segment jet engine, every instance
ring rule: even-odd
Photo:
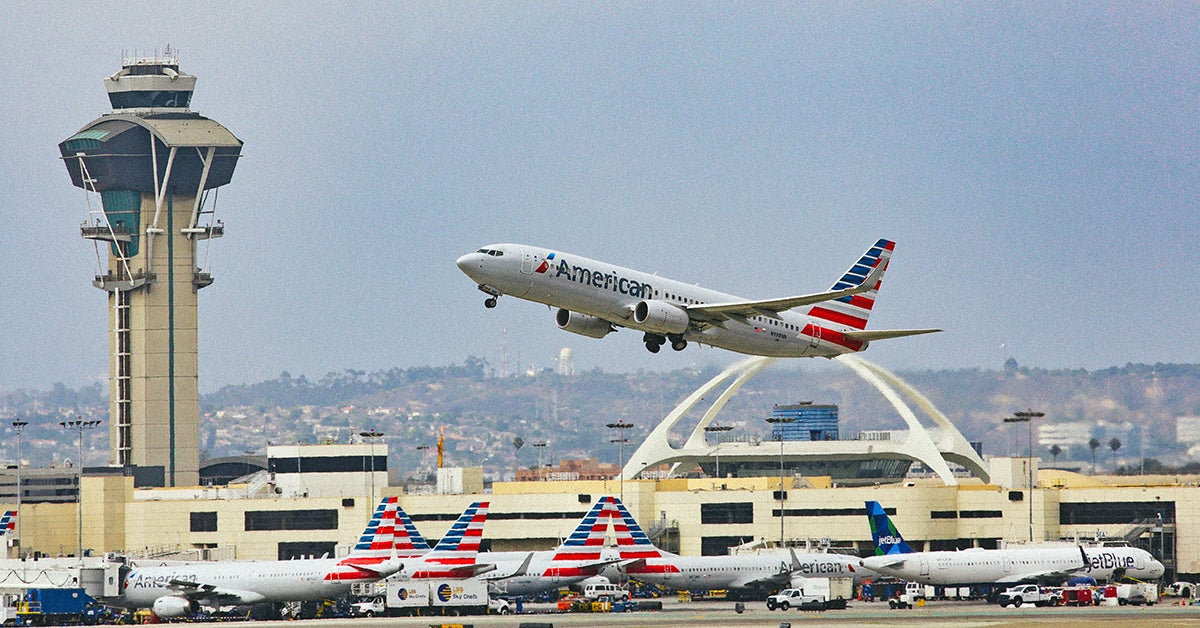
[[[633,317],[634,321],[644,330],[660,334],[683,334],[688,328],[690,321],[686,311],[675,305],[667,302],[655,300],[644,300],[637,303],[634,310]]]
[[[556,313],[556,323],[559,328],[570,332],[594,338],[602,338],[613,330],[612,324],[603,319],[560,308]]]
[[[153,603],[152,608],[155,615],[162,618],[171,618],[178,617],[197,612],[200,606],[195,602],[179,596],[170,595],[157,598]]]

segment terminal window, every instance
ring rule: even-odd
[[[214,511],[210,512],[194,512],[190,513],[190,532],[213,532],[217,531],[217,512]]]
[[[701,504],[701,524],[726,524],[753,523],[753,504],[749,502],[741,502],[739,503],[723,503]]]
[[[337,511],[333,509],[315,509],[311,510],[267,511],[246,511],[245,516],[245,531],[304,530],[334,530],[338,529],[337,520]]]

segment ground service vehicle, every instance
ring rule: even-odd
[[[438,614],[449,615],[486,614],[489,609],[488,587],[486,582],[477,578],[455,579],[435,579],[396,579],[386,581],[385,607],[389,615],[415,615]],[[503,606],[507,608],[507,602]]]
[[[1119,605],[1154,605],[1158,600],[1158,589],[1157,584],[1137,582],[1136,583],[1118,584],[1116,597]]]
[[[925,586],[917,582],[907,582],[903,593],[899,594],[896,598],[889,599],[888,603],[890,608],[913,608],[920,601],[924,600],[926,596]]]
[[[1061,602],[1060,594],[1056,590],[1032,584],[1014,586],[1000,594],[997,601],[1002,608],[1011,605],[1019,607],[1030,602],[1036,606],[1058,606]]]
[[[823,610],[831,608],[842,609],[846,608],[846,601],[853,596],[853,580],[849,578],[806,578],[794,587],[782,590],[777,594],[768,597],[766,603],[769,610],[796,608],[804,610]]]
[[[583,597],[590,601],[598,600],[602,597],[609,597],[614,601],[626,601],[630,599],[629,592],[614,584],[588,584],[584,586]]]
[[[1179,581],[1169,585],[1164,593],[1174,596],[1186,598],[1190,598],[1194,597],[1198,589],[1196,584],[1184,581]]]

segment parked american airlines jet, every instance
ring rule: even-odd
[[[607,507],[617,511],[617,517],[613,519],[619,553],[625,573],[638,580],[675,588],[691,590],[736,589],[767,591],[783,588],[811,577],[860,577],[877,575],[861,569],[857,556],[829,553],[798,553],[794,550],[748,555],[682,556],[661,550],[652,543],[622,503],[615,497],[606,497]]]
[[[347,557],[274,561],[216,561],[132,568],[123,574],[120,597],[103,600],[108,604],[132,608],[151,608],[161,618],[179,617],[197,611],[200,605],[223,606],[327,599],[348,593],[352,583],[374,581],[397,571],[401,567],[392,549],[397,497],[384,497],[359,541]]]
[[[881,238],[827,292],[764,300],[749,300],[675,280],[545,248],[518,244],[493,244],[458,258],[457,264],[488,296],[485,307],[495,308],[499,296],[506,294],[558,308],[555,319],[560,329],[600,339],[621,326],[643,332],[643,341],[648,350],[656,354],[664,343],[681,352],[690,341],[751,355],[779,357],[830,357],[864,350],[871,341],[941,331],[936,329],[866,330],[866,324],[895,243]]]
[[[1042,546],[990,550],[979,548],[955,551],[914,552],[904,540],[880,504],[872,501],[865,503],[878,556],[861,559],[862,566],[886,575],[933,585],[964,585],[1039,583],[1059,584],[1075,576],[1090,576],[1098,580],[1110,580],[1123,574],[1143,580],[1155,580],[1163,575],[1165,566],[1143,549],[1131,547],[1103,547],[1086,549],[1079,546]]]

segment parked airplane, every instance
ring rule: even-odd
[[[457,264],[488,296],[485,307],[495,308],[499,296],[506,294],[558,308],[555,319],[560,329],[600,339],[620,326],[643,332],[645,348],[656,354],[664,343],[679,352],[691,341],[750,355],[781,357],[830,357],[865,350],[871,341],[941,331],[936,329],[866,330],[866,324],[895,243],[880,238],[827,292],[766,300],[749,300],[682,282],[581,257],[517,243],[490,245],[458,258]]]
[[[970,585],[1027,583],[1058,584],[1074,576],[1089,575],[1098,580],[1110,580],[1125,575],[1144,580],[1158,579],[1164,572],[1164,566],[1145,550],[1124,546],[1112,546],[1086,549],[1081,546],[1048,545],[994,550],[978,548],[954,551],[914,552],[904,540],[879,502],[867,501],[866,506],[877,555],[861,559],[862,566],[886,575],[932,585]]]
[[[598,575],[607,566],[620,562],[617,552],[604,547],[610,522],[617,512],[606,508],[608,498],[600,498],[588,511],[568,538],[557,549],[531,552],[492,552],[480,554],[479,561],[496,565],[496,571],[486,578],[494,585],[508,595],[532,595],[545,591],[568,586]]]
[[[876,574],[863,572],[857,556],[828,553],[798,553],[794,550],[755,554],[687,557],[660,550],[648,538],[619,499],[608,497],[608,507],[616,510],[619,516],[613,520],[620,557],[625,563],[623,569],[630,576],[642,581],[687,590],[738,589],[766,590],[783,588],[809,577],[862,577]]]
[[[448,578],[468,578],[495,569],[492,565],[481,564],[477,560],[484,524],[486,520],[489,502],[477,502],[470,505],[439,541],[432,550],[422,556],[400,560],[401,566],[396,578],[419,579]],[[406,526],[407,536],[415,532],[415,526]],[[417,538],[424,544],[424,539],[418,534]]]
[[[217,561],[131,568],[123,577],[120,597],[104,600],[108,604],[132,608],[152,608],[155,614],[164,618],[179,617],[196,611],[202,605],[215,607],[222,606],[326,599],[346,594],[353,583],[375,581],[398,570],[400,565],[393,553],[393,538],[396,497],[390,496],[382,499],[364,532],[348,556],[341,558],[302,559],[282,561]]]

